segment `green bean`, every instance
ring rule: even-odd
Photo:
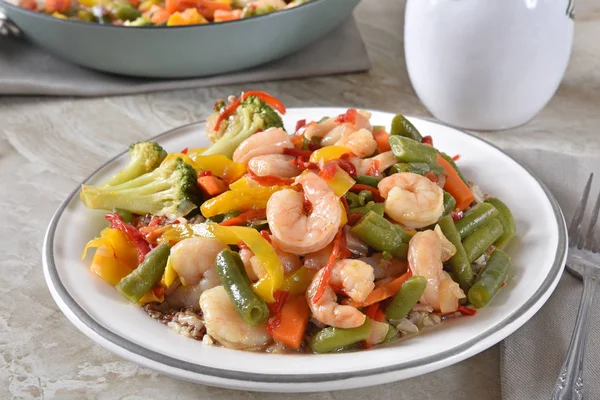
[[[418,302],[426,287],[427,281],[425,277],[421,276],[413,276],[403,283],[400,289],[391,302],[385,311],[386,317],[391,320],[399,320],[407,316],[412,307]]]
[[[390,136],[389,141],[392,152],[400,162],[411,163],[426,163],[432,165],[437,165],[436,161],[438,153],[433,147],[421,144],[405,137],[399,136]]]
[[[405,260],[408,249],[408,243],[412,237],[411,234],[398,225],[392,223],[387,220],[373,211],[369,211],[351,230],[352,234],[371,247],[379,251],[385,251],[389,253],[393,256],[401,260]]]
[[[390,172],[393,173],[409,172],[414,173],[421,175],[425,175],[430,172],[436,174],[434,175],[439,176],[444,173],[444,169],[440,166],[436,164],[432,165],[425,163],[398,163],[391,167]]]
[[[371,201],[361,207],[357,207],[351,208],[349,209],[350,213],[360,213],[364,216],[365,215],[371,211],[375,212],[378,215],[382,217],[384,216],[384,204],[382,203],[376,203]]]
[[[123,220],[124,222],[131,223],[133,219],[133,215],[130,211],[123,209],[118,208],[114,208],[113,211],[113,213],[115,213],[119,215]]]
[[[93,22],[95,21],[95,17],[93,13],[91,11],[87,10],[78,10],[76,19],[79,20],[89,22]]]
[[[265,302],[255,294],[251,287],[251,283],[246,273],[241,259],[238,253],[225,249],[218,254],[215,261],[216,269],[219,279],[229,296],[236,309],[246,324],[252,326],[256,326],[266,321],[269,316],[269,310]]]
[[[359,184],[367,185],[372,187],[377,188],[379,182],[384,178],[380,177],[376,177],[365,175],[360,175],[355,178],[356,183]]]
[[[144,261],[132,272],[120,280],[116,286],[116,289],[133,303],[137,303],[146,293],[150,291],[155,284],[160,281],[165,270],[171,247],[168,243],[162,243],[146,255]]]
[[[386,127],[382,125],[375,125],[371,128],[373,128],[373,132],[380,130],[384,130],[385,132],[386,128]]]
[[[132,21],[136,19],[141,16],[141,12],[134,7],[128,2],[118,1],[114,2],[111,8],[111,11],[115,18],[125,21]]]
[[[448,214],[453,211],[456,205],[456,201],[452,195],[445,191],[444,192],[443,202],[444,206],[444,211],[443,216],[447,215]]]
[[[346,201],[348,205],[349,208],[353,208],[362,206],[365,203],[361,204],[358,194],[351,192],[347,192],[346,195]]]
[[[389,343],[394,340],[398,336],[398,332],[396,328],[388,322],[388,332],[383,342],[381,343]]]
[[[455,222],[455,225],[460,235],[461,239],[465,238],[487,223],[499,214],[498,210],[491,204],[485,203],[480,203],[475,206],[465,213],[463,217]]]
[[[497,219],[493,218],[485,225],[478,229],[462,241],[465,251],[470,263],[476,260],[503,235],[503,226]]]
[[[511,262],[509,256],[500,249],[496,249],[491,253],[484,270],[473,286],[468,290],[468,301],[476,308],[481,308],[488,304],[498,291],[506,279],[509,267]]]
[[[516,226],[512,214],[510,210],[506,204],[496,198],[489,198],[484,201],[494,206],[499,212],[497,217],[498,221],[502,224],[504,231],[503,235],[494,243],[495,247],[502,249],[506,246],[515,235],[516,233]]]
[[[310,341],[309,345],[312,351],[316,353],[328,353],[336,351],[353,344],[359,342],[366,340],[370,336],[371,326],[370,319],[366,318],[365,322],[360,327],[345,329],[341,328],[327,327],[321,330],[314,335]]]
[[[400,114],[398,114],[393,118],[392,122],[390,135],[397,135],[409,138],[416,141],[420,143],[422,141],[423,137],[410,121]]]
[[[469,260],[460,238],[459,232],[456,228],[453,220],[450,215],[445,215],[438,223],[444,235],[456,248],[456,253],[450,258],[449,263],[450,269],[454,280],[458,282],[461,288],[466,292],[470,287],[474,280],[474,274]]]
[[[360,206],[362,206],[366,205],[369,201],[373,201],[374,197],[372,192],[368,190],[363,190],[358,193],[358,195]]]
[[[470,186],[468,182],[462,174],[460,170],[452,158],[448,155],[446,153],[440,152],[441,157],[445,159],[456,171],[462,181],[469,186]]]

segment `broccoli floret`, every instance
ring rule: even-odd
[[[140,176],[115,186],[93,186],[83,185],[80,195],[82,202],[88,207],[93,209],[112,210],[116,208],[123,209],[139,215],[149,214],[161,216],[166,215],[172,215],[178,217],[187,215],[199,205],[200,196],[196,181],[197,174],[193,168],[179,158],[168,159],[153,171]]]
[[[152,171],[157,168],[166,157],[167,153],[161,146],[154,142],[138,142],[130,146],[129,151],[130,160],[127,166],[121,171],[109,179],[105,184],[112,186],[126,182]]]
[[[246,139],[255,133],[273,127],[283,128],[283,121],[276,111],[263,101],[254,96],[250,96],[242,101],[232,116],[222,122],[218,130],[209,130],[208,134],[217,142],[203,152],[203,155],[222,155],[231,158],[236,148]],[[213,114],[209,119],[215,119],[217,114]]]

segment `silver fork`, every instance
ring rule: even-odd
[[[574,330],[568,350],[567,356],[555,385],[552,396],[553,400],[583,400],[583,368],[584,354],[589,326],[594,295],[600,275],[600,239],[594,240],[595,229],[600,209],[600,193],[593,209],[590,223],[586,233],[582,235],[583,221],[593,179],[593,174],[591,174],[585,187],[583,196],[579,203],[569,228],[569,249],[566,269],[573,275],[583,280],[584,287]]]

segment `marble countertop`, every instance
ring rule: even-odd
[[[73,398],[140,399],[173,397],[213,399],[238,398],[264,400],[282,398],[281,394],[244,393],[202,386],[173,379],[119,358],[95,344],[69,323],[51,299],[42,275],[41,248],[45,229],[54,211],[71,190],[99,165],[134,141],[142,140],[174,127],[201,119],[207,115],[214,99],[252,88],[259,88],[279,96],[289,107],[309,105],[326,106],[344,105],[396,111],[419,116],[429,116],[411,88],[404,63],[402,31],[404,0],[364,0],[355,13],[374,66],[369,73],[157,93],[132,96],[89,99],[49,98],[0,98],[0,211],[2,218],[1,238],[0,311],[0,398]],[[503,148],[537,148],[573,154],[600,154],[600,34],[600,4],[592,0],[577,1],[575,42],[568,71],[555,97],[537,117],[526,125],[506,131],[476,134]],[[376,398],[380,399],[441,398],[467,399],[484,392],[488,400],[501,399],[499,380],[499,345],[466,361],[422,377],[369,389],[302,395],[306,399]],[[444,393],[428,390],[431,381],[444,388]]]

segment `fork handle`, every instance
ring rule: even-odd
[[[583,277],[584,283],[584,287],[574,330],[569,347],[566,359],[561,369],[561,372],[556,382],[552,395],[553,400],[583,400],[583,374],[584,354],[590,322],[590,316],[596,288],[596,279],[588,274]]]

